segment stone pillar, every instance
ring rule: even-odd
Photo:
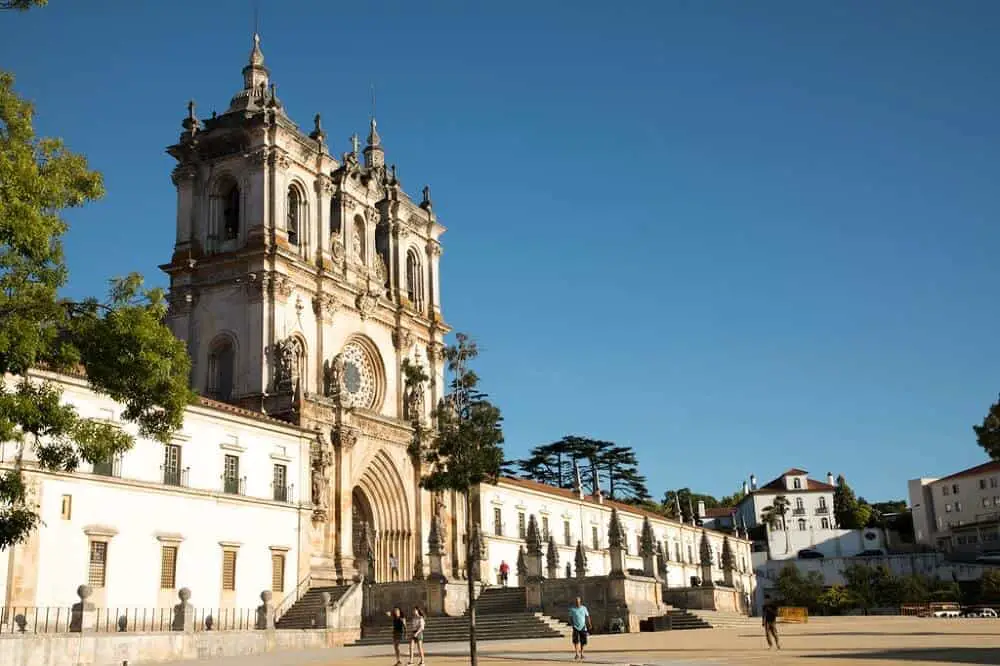
[[[658,544],[657,567],[657,571],[660,579],[663,581],[664,585],[667,585],[669,576],[668,573],[666,547],[662,541]]]
[[[642,558],[644,575],[658,580],[659,574],[656,567],[656,551],[655,538],[651,524],[648,517],[644,517],[640,538],[640,554]]]
[[[316,614],[313,624],[315,628],[326,628],[328,620],[327,614],[331,603],[331,594],[328,592],[322,592],[320,595],[321,603],[321,607]]]
[[[624,541],[624,533],[616,507],[612,509],[608,534],[609,539],[610,575],[615,576],[624,576],[624,555],[623,551]]]
[[[713,587],[714,583],[712,576],[712,556],[710,544],[706,532],[702,531],[700,546],[700,562],[702,586],[707,587]]]
[[[77,594],[80,598],[80,602],[78,602],[71,607],[70,632],[80,632],[95,631],[97,620],[97,612],[94,604],[88,600],[92,595],[92,589],[86,585],[82,585],[77,588]]]
[[[553,535],[550,534],[548,541],[546,557],[547,575],[549,579],[556,579],[558,575],[559,560],[558,549]]]
[[[440,533],[440,527],[438,521],[438,517],[434,517],[431,521],[428,539],[428,543],[430,571],[429,579],[440,581],[446,580],[443,569],[443,546]]]
[[[577,579],[586,577],[587,567],[587,560],[585,550],[582,544],[582,541],[578,541],[576,548],[575,559],[575,573]]]
[[[173,631],[194,632],[194,624],[195,608],[188,602],[191,597],[191,591],[185,587],[178,590],[179,603],[174,606],[173,613],[173,619],[171,628]]]
[[[528,580],[535,579],[539,579],[543,577],[543,559],[542,542],[536,519],[532,514],[528,522],[526,539],[527,543],[526,571]]]
[[[722,556],[722,560],[724,577],[724,581],[727,586],[735,587],[734,575],[735,559],[728,536],[723,539]]]
[[[275,630],[274,615],[274,606],[272,602],[272,591],[266,590],[261,592],[260,596],[262,603],[256,610],[256,617],[255,628],[258,630]]]

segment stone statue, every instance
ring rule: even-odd
[[[354,259],[360,262],[363,260],[362,247],[361,228],[356,226],[352,238],[352,250]]]
[[[291,345],[291,341],[286,339],[275,343],[274,357],[275,355],[275,386],[276,390],[287,390],[291,388],[292,384],[292,370],[294,351]]]
[[[336,398],[340,395],[344,374],[344,361],[342,353],[338,353],[332,360],[325,363],[324,372],[324,394],[328,397],[332,397]]]
[[[326,480],[323,472],[319,467],[315,467],[312,471],[312,501],[315,507],[322,509],[326,507]]]

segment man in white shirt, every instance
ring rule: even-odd
[[[390,571],[391,581],[397,581],[399,572],[399,564],[398,559],[394,554],[390,553],[388,560]]]

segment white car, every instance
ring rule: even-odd
[[[961,616],[961,611],[956,609],[950,609],[948,610],[938,610],[933,613],[933,617],[940,618],[957,618]]]
[[[965,617],[992,618],[997,618],[998,616],[997,612],[991,608],[975,608],[967,610],[964,614]]]

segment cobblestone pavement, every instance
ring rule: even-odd
[[[815,618],[805,625],[781,625],[782,651],[768,651],[762,633],[749,628],[695,630],[592,637],[585,663],[607,666],[729,666],[733,665],[800,666],[937,666],[961,664],[1000,664],[1000,619],[973,619],[853,618]],[[324,666],[355,664],[392,666],[392,647],[376,646],[303,652],[285,652],[260,656],[175,662],[175,666]],[[574,661],[571,648],[566,639],[544,639],[528,641],[482,642],[478,648],[482,666],[549,665]],[[468,663],[468,644],[431,644],[427,646],[426,666],[455,666]]]

